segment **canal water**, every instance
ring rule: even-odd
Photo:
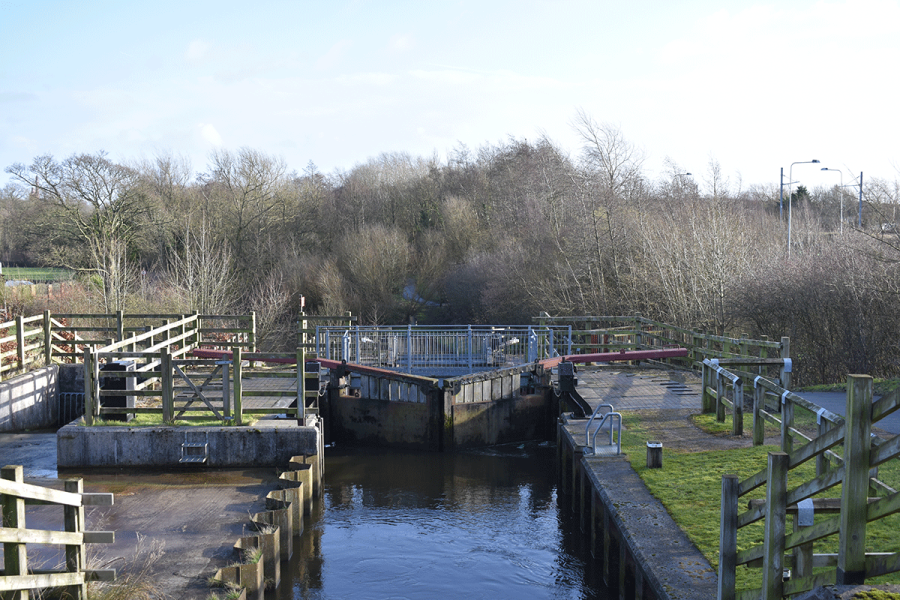
[[[327,449],[324,493],[295,548],[291,564],[282,566],[282,583],[278,590],[266,594],[268,600],[323,599],[493,599],[604,599],[613,597],[602,585],[599,568],[595,568],[575,514],[558,498],[555,447],[546,443],[526,443],[460,453],[403,452],[371,449]]]

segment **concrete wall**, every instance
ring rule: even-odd
[[[58,366],[52,365],[0,382],[0,432],[7,432],[51,428],[57,426],[58,405],[57,384]]]
[[[60,429],[57,434],[58,468],[156,467],[174,468],[199,466],[179,463],[182,455],[181,445],[186,441],[209,441],[209,460],[203,467],[216,468],[274,466],[284,466],[296,455],[319,455],[319,430],[315,427],[286,426],[260,427],[145,427],[139,428],[107,426],[86,427],[78,424],[70,424]]]
[[[452,448],[460,449],[528,440],[549,439],[555,432],[555,415],[546,394],[533,394],[524,396],[515,395],[494,401],[461,403],[452,405]]]
[[[535,393],[522,395],[520,388],[520,374],[529,367],[518,367],[445,380],[439,389],[433,381],[401,376],[379,377],[363,375],[358,397],[332,391],[323,406],[327,440],[343,443],[441,451],[493,445],[509,442],[551,438],[555,433],[555,404],[552,393],[546,387]],[[539,368],[541,378],[546,374]]]
[[[424,396],[424,401],[409,401],[363,398],[335,394],[331,395],[324,408],[324,418],[328,433],[328,440],[340,443],[437,451],[443,450],[443,402],[439,392]]]

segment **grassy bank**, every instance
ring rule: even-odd
[[[766,468],[768,452],[780,450],[775,446],[764,446],[715,451],[688,452],[664,448],[663,469],[647,469],[646,464],[646,441],[654,436],[640,415],[627,415],[625,419],[626,430],[623,434],[623,451],[628,453],[633,467],[653,494],[662,502],[675,521],[687,534],[709,561],[715,570],[718,566],[721,479],[723,474],[735,474],[744,479]],[[900,538],[896,534],[900,525],[900,515],[895,515],[869,524],[866,534],[867,552],[900,552]],[[738,551],[762,543],[764,522],[741,529],[738,540]],[[761,580],[761,570],[741,567],[738,571],[738,590],[759,587]],[[810,461],[792,471],[788,483],[789,490],[814,476],[815,461]],[[895,460],[879,468],[879,478],[896,489],[900,482],[900,464]],[[813,546],[816,553],[831,553],[837,551],[838,537],[834,536]],[[900,583],[900,572],[866,581],[871,585]],[[840,497],[842,489],[838,485],[818,497]],[[765,491],[761,488],[752,497],[763,498]],[[746,510],[745,500],[742,500],[742,510]]]

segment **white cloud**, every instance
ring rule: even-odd
[[[212,124],[204,123],[200,123],[199,127],[201,135],[205,140],[214,146],[221,146],[223,143],[222,137]]]

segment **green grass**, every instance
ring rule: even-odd
[[[74,272],[68,269],[56,268],[16,267],[3,267],[3,274],[6,280],[24,280],[34,282],[44,282],[67,281],[73,278]]]
[[[101,419],[95,420],[94,427],[100,426],[155,427],[172,425],[177,426],[205,426],[209,427],[222,426],[227,424],[219,419],[210,411],[203,412],[190,412],[191,416],[206,417],[201,420],[193,420],[189,421],[177,420],[173,423],[167,423],[163,421],[161,414],[153,413],[137,413],[131,421],[121,421]]]
[[[652,493],[662,502],[677,524],[683,529],[709,561],[714,569],[718,568],[721,479],[723,474],[735,474],[744,479],[766,468],[768,452],[780,450],[774,446],[763,446],[719,451],[685,452],[663,448],[663,469],[648,469],[644,460],[646,440],[653,435],[642,423],[639,415],[625,416],[626,429],[623,433],[623,451],[633,458],[632,466],[642,478]],[[900,528],[900,515],[893,516],[868,524],[866,539],[868,552],[900,552],[900,536],[895,535]],[[742,550],[762,543],[764,522],[760,521],[741,530],[738,537],[738,549]],[[741,567],[737,574],[738,589],[758,588],[761,584],[761,570]],[[896,489],[900,483],[900,461],[894,460],[880,467],[879,478]],[[789,474],[788,489],[792,489],[802,482],[814,477],[815,461],[809,461]],[[814,553],[836,552],[839,537],[833,536],[814,545]],[[872,584],[900,583],[900,572],[867,581]],[[741,499],[741,512],[745,511],[747,499],[764,497],[765,490],[761,488]],[[840,497],[841,491],[839,486],[823,492],[820,497]],[[705,424],[709,419],[705,416],[696,420]]]

